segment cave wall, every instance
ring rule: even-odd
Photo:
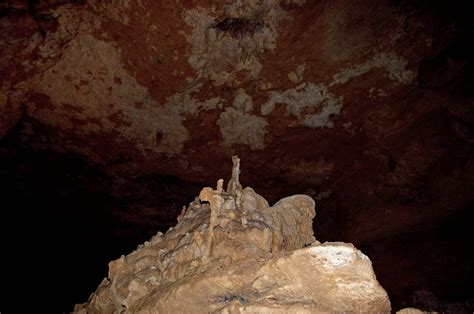
[[[266,195],[271,203],[288,194],[305,193],[317,200],[318,218],[313,226],[320,240],[343,240],[364,248],[373,260],[375,271],[397,305],[411,302],[414,290],[434,290],[443,297],[457,299],[447,293],[456,287],[467,287],[472,277],[472,250],[463,250],[460,240],[473,234],[461,222],[471,218],[474,184],[474,162],[471,151],[474,137],[472,41],[470,37],[472,11],[465,1],[338,1],[270,0],[217,1],[201,0],[30,1],[8,0],[0,4],[0,138],[14,133],[33,150],[47,150],[76,155],[97,165],[113,179],[119,195],[127,192],[142,196],[136,202],[137,214],[129,218],[146,225],[148,208],[158,206],[153,200],[155,176],[163,176],[187,182],[208,184],[228,172],[227,157],[239,153],[245,169],[242,181]],[[426,247],[428,242],[433,256],[443,256],[423,275],[416,270],[420,265],[416,247]],[[433,275],[444,271],[450,263],[458,263],[447,280],[432,280]],[[396,286],[392,268],[394,264],[401,268],[399,274],[412,278]],[[176,213],[172,211],[160,216],[164,226],[173,226]],[[411,250],[403,244],[413,237],[415,241]]]

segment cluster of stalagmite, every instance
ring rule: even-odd
[[[312,220],[315,215],[315,202],[307,195],[297,195],[284,198],[271,207],[265,199],[249,187],[243,188],[239,181],[240,160],[234,155],[232,176],[225,191],[223,179],[218,180],[216,189],[205,187],[194,201],[178,216],[178,224],[164,234],[160,232],[133,252],[110,263],[108,276],[99,286],[86,303],[75,307],[75,313],[102,312],[207,313],[213,312],[232,313],[260,313],[264,312],[291,313],[318,313],[323,311],[389,313],[391,309],[387,294],[377,281],[369,259],[350,244],[340,243],[320,243],[313,237]]]

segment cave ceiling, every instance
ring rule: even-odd
[[[252,187],[272,203],[285,195],[306,194],[316,200],[315,238],[353,242],[371,257],[378,277],[396,304],[403,304],[418,287],[444,287],[434,292],[444,296],[466,293],[472,273],[472,249],[464,249],[462,239],[472,232],[468,223],[474,204],[474,109],[472,15],[467,1],[426,1],[200,0],[75,0],[0,1],[0,139],[14,138],[33,151],[48,151],[79,156],[111,178],[114,193],[134,196],[135,203],[150,201],[156,192],[175,208],[162,210],[159,201],[118,215],[143,227],[153,218],[163,227],[174,226],[179,209],[193,198],[199,187],[213,185],[217,178],[228,178],[231,155],[241,157],[241,184]],[[443,274],[455,250],[460,262],[442,279],[433,274]],[[61,161],[56,169],[43,171],[52,175],[62,171]],[[410,280],[400,283],[397,276],[411,274]],[[420,255],[432,262],[420,267]],[[410,231],[421,235],[413,243]],[[400,259],[396,271],[389,265]]]
[[[32,147],[76,154],[103,168],[110,175],[126,180],[154,173],[180,178],[184,181],[207,184],[228,174],[230,156],[238,154],[242,160],[242,182],[252,186],[274,202],[282,195],[305,193],[317,200],[317,208],[325,219],[321,227],[347,239],[366,240],[397,233],[409,226],[434,224],[473,203],[474,161],[472,154],[474,135],[472,42],[468,40],[471,24],[468,20],[469,10],[456,3],[416,1],[375,1],[245,0],[240,1],[204,0],[41,1],[5,1],[0,4],[0,50],[0,137],[6,136],[21,121],[21,135]]]

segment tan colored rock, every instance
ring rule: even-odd
[[[250,188],[242,189],[238,177],[240,164],[235,156],[230,188],[233,194],[241,196],[241,205],[237,204],[233,195],[222,189],[223,181],[218,181],[217,189],[205,188],[200,193],[200,200],[211,204],[201,204],[199,200],[192,202],[179,218],[178,224],[164,235],[159,234],[130,254],[109,263],[109,274],[85,304],[75,306],[75,313],[97,312],[160,313],[207,313],[211,312],[230,313],[315,313],[331,311],[342,312],[390,313],[390,303],[385,290],[378,284],[369,259],[350,244],[340,243],[320,243],[315,240],[312,230],[312,220],[315,215],[315,202],[305,194],[284,198],[270,208],[264,199]]]
[[[260,192],[273,202],[287,185],[321,200],[328,216],[319,233],[339,232],[354,241],[367,244],[366,249],[378,263],[378,275],[390,284],[396,305],[412,303],[413,288],[434,290],[431,274],[444,274],[454,258],[458,264],[446,279],[446,286],[468,291],[470,284],[464,273],[473,263],[458,240],[443,236],[428,249],[422,240],[400,241],[407,229],[423,236],[427,220],[431,230],[444,227],[445,217],[462,217],[471,204],[474,187],[474,162],[472,152],[474,120],[471,81],[472,56],[470,46],[470,16],[463,6],[444,1],[431,5],[426,1],[350,1],[258,0],[220,1],[89,0],[85,1],[59,0],[23,1],[0,1],[0,138],[17,141],[16,131],[24,128],[23,123],[31,124],[18,140],[37,151],[44,149],[73,154],[99,165],[127,190],[151,172],[177,177],[186,182],[212,181],[225,168],[223,156],[235,151],[254,161],[247,169],[259,176],[249,176],[247,182],[259,182]],[[236,217],[243,228],[248,228],[262,214],[244,191],[234,199],[239,207],[248,208],[249,215],[229,212],[230,221],[219,220],[219,229],[229,228]],[[112,214],[144,226],[155,218],[165,225],[175,218],[171,210],[161,208],[150,215],[140,215],[138,211]],[[420,265],[419,257],[427,254],[442,256],[423,272],[411,265]],[[392,275],[393,261],[402,256],[406,262],[398,265],[409,280],[397,281]],[[205,249],[207,232],[197,235]],[[439,296],[442,300],[452,292],[445,291]],[[406,249],[405,243],[421,250]],[[276,244],[272,249],[275,253],[282,248]],[[455,256],[444,254],[448,248]],[[450,246],[458,242],[459,250]],[[248,197],[244,207],[240,201]]]
[[[398,314],[421,314],[425,313],[425,312],[415,308],[405,308],[395,312]]]

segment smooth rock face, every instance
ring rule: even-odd
[[[427,313],[415,308],[405,308],[396,312],[396,314],[420,314]]]
[[[216,189],[204,188],[200,194],[178,218],[178,224],[164,235],[159,233],[132,253],[110,263],[108,278],[103,281],[87,303],[75,306],[75,312],[82,313],[98,312],[163,313],[207,313],[211,312],[230,313],[299,313],[338,312],[388,313],[391,309],[387,294],[377,281],[369,258],[350,244],[331,242],[321,244],[314,238],[311,226],[315,213],[315,202],[307,195],[296,195],[282,199],[272,207],[257,206],[267,202],[250,188],[242,189],[238,180],[239,166],[238,159],[234,157],[234,172],[227,193],[223,188],[221,179]]]

